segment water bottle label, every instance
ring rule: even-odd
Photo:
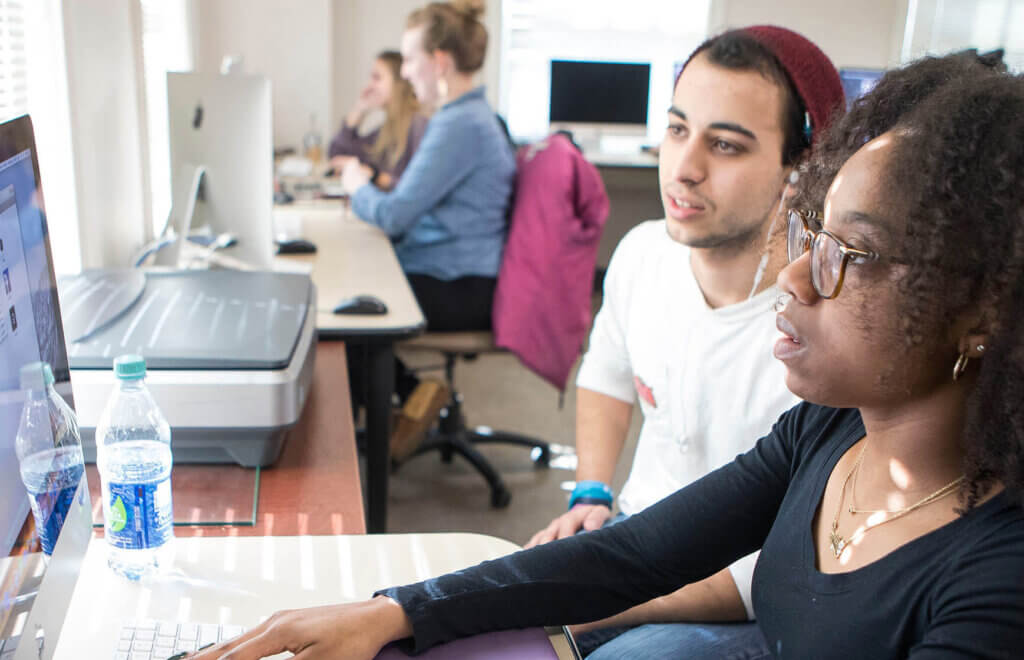
[[[47,555],[52,555],[56,543],[73,501],[78,485],[74,485],[53,491],[38,493],[30,493],[30,502],[34,515],[43,553]]]
[[[109,483],[107,488],[106,525],[105,533],[109,543],[117,548],[128,549],[160,548],[171,536],[172,518],[171,489],[170,478],[168,477],[158,482],[152,483]]]

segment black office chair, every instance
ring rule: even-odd
[[[455,386],[454,375],[457,359],[474,360],[481,354],[492,354],[508,352],[494,344],[494,335],[489,331],[469,331],[464,332],[434,332],[400,343],[401,349],[439,353],[444,357],[444,365],[417,368],[413,371],[444,369],[446,383],[451,393],[448,404],[442,411],[438,427],[432,430],[410,458],[436,450],[440,451],[442,461],[450,463],[454,454],[458,454],[469,462],[488,482],[491,492],[491,505],[495,508],[505,508],[510,504],[511,494],[498,472],[474,445],[485,443],[504,443],[530,447],[532,459],[536,467],[548,467],[551,454],[550,443],[512,432],[494,430],[485,426],[468,428],[462,409],[462,397]]]

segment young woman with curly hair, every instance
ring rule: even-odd
[[[753,588],[755,609],[770,653],[781,658],[1019,658],[1024,627],[1024,424],[1020,409],[1024,385],[1024,78],[983,73],[951,80],[883,127],[880,135],[825,162],[836,172],[820,208],[795,206],[790,216],[789,263],[778,279],[788,298],[780,307],[775,355],[786,364],[786,386],[807,401],[788,411],[750,453],[619,524],[540,546],[419,584],[384,590],[370,601],[278,614],[243,637],[198,657],[258,658],[281,650],[370,659],[385,642],[404,639],[418,650],[460,636],[496,629],[577,622],[603,617],[710,575],[738,557],[761,547]],[[821,198],[804,179],[795,201]],[[843,119],[833,129],[837,135],[851,132]]]

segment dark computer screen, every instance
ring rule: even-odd
[[[650,72],[650,64],[639,64],[607,62],[551,60],[550,106],[549,121],[554,122],[634,124],[647,124]]]
[[[846,99],[847,109],[849,109],[855,99],[864,94],[868,93],[875,85],[884,74],[884,70],[872,69],[839,69],[840,77]]]

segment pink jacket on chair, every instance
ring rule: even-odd
[[[517,155],[517,180],[514,206],[498,279],[492,314],[495,344],[514,352],[526,366],[559,389],[564,391],[571,368],[580,353],[591,322],[591,299],[598,244],[609,209],[609,201],[599,173],[565,136],[556,134],[536,144],[521,148]]]

